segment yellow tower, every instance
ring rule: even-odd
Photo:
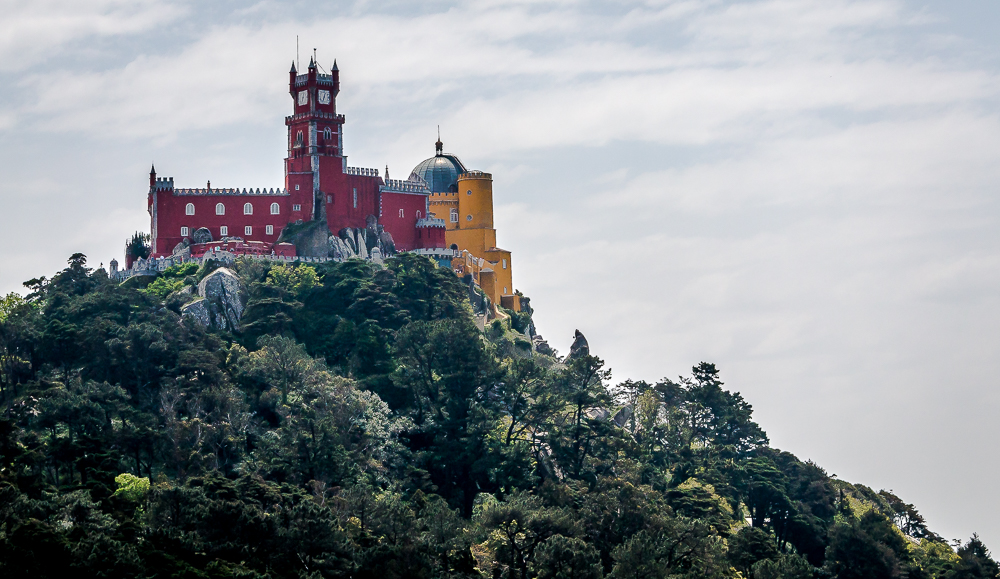
[[[412,176],[423,179],[432,191],[429,201],[429,211],[446,222],[446,241],[449,247],[458,252],[452,263],[453,269],[460,275],[471,275],[495,304],[520,312],[520,303],[513,287],[511,253],[496,246],[496,232],[494,228],[492,174],[467,170],[457,157],[443,152],[443,145],[439,139],[436,145],[436,156],[417,165]]]

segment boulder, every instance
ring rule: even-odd
[[[574,341],[571,346],[570,351],[566,359],[568,361],[575,359],[584,357],[589,355],[589,345],[584,335],[577,329],[574,336]]]
[[[195,244],[200,244],[209,243],[213,241],[213,237],[209,229],[203,227],[194,231],[192,235],[192,239]]]
[[[181,310],[183,314],[190,315],[203,325],[213,328],[234,331],[239,329],[241,320],[245,305],[241,283],[235,273],[227,268],[223,267],[217,269],[205,277],[198,285],[198,293],[202,299],[186,304]]]

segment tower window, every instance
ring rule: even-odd
[[[224,237],[229,235],[228,234],[228,227],[226,226],[221,226],[220,229],[220,236]]]
[[[399,216],[400,218],[404,218],[404,209],[400,209],[399,212]]]
[[[225,215],[225,207],[223,203],[217,203],[215,211],[217,216],[218,215]]]
[[[507,261],[506,259],[502,259],[502,265],[503,269],[506,269],[507,267]]]
[[[471,196],[472,195],[472,191],[471,190],[467,190],[467,195]]]
[[[253,208],[252,204],[248,202],[249,203],[245,203],[244,208],[244,214],[247,215],[252,215],[253,213]]]
[[[459,217],[458,210],[456,209],[451,209],[450,212],[450,222],[455,223],[459,222]]]
[[[332,140],[332,132],[330,128],[331,127],[326,127],[323,132],[324,140],[328,141]]]
[[[252,234],[252,226],[248,226],[245,226],[245,235],[247,236],[251,236]]]
[[[185,214],[188,215],[195,215],[195,207],[193,203],[188,203],[185,208]]]
[[[273,225],[266,225],[265,230],[266,235],[273,235]]]
[[[473,217],[471,214],[468,214],[467,217],[467,221],[472,221]]]
[[[300,129],[300,131],[297,131],[295,145],[297,147],[301,147],[303,143],[303,133]]]
[[[418,209],[418,211],[416,211],[416,218],[419,220],[421,217],[421,213]]]
[[[270,212],[272,215],[276,215],[280,213],[280,208],[278,203],[272,203],[270,207]]]
[[[357,208],[358,199],[357,190],[355,187],[353,190],[353,208]]]
[[[189,228],[183,225],[180,229],[180,233],[181,237],[187,237],[189,234]]]

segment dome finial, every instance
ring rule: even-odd
[[[437,140],[435,144],[436,150],[436,156],[439,156],[443,155],[443,144],[441,140],[440,133],[440,127],[438,124],[437,128],[438,136]]]

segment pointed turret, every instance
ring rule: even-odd
[[[289,73],[289,92],[294,98],[296,93],[295,87],[295,83],[297,75],[297,71],[294,60],[292,63]]]
[[[289,72],[293,74],[296,74],[297,72],[296,68],[295,63],[296,62],[292,61],[290,70]]]
[[[339,71],[339,70],[336,59],[335,59],[333,64],[331,68],[331,71]]]
[[[151,191],[154,188],[156,179],[156,175],[155,166],[151,163],[151,168],[149,176],[150,176],[150,187]]]

